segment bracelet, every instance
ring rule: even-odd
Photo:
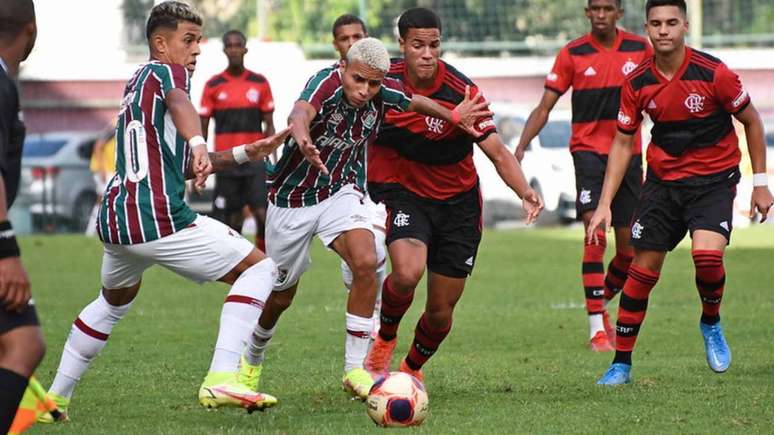
[[[451,123],[455,126],[459,124],[461,120],[461,116],[459,112],[458,112],[456,108],[455,108],[451,110]]]
[[[232,148],[232,154],[234,159],[237,164],[242,164],[251,161],[246,151],[246,146],[243,144]]]
[[[205,147],[207,143],[205,139],[200,135],[197,135],[193,137],[188,141],[190,147],[195,147],[201,145],[205,145]]]
[[[3,259],[11,257],[20,257],[20,251],[15,238],[15,233],[9,221],[2,221],[0,224],[0,259]]]
[[[753,187],[764,187],[768,186],[768,175],[765,173],[755,173],[757,174],[753,174]]]

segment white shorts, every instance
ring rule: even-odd
[[[218,280],[225,275],[244,259],[254,248],[253,244],[224,224],[205,216],[198,216],[191,226],[173,234],[150,242],[130,245],[104,244],[104,251],[101,276],[103,286],[108,289],[115,289],[129,287],[139,282],[144,271],[155,264],[162,266],[184,277],[199,283]]]
[[[365,201],[366,205],[370,212],[372,225],[373,229],[381,231],[383,234],[386,233],[386,229],[387,213],[386,208],[384,203],[375,203],[371,200],[369,196],[366,196]]]
[[[274,286],[275,291],[284,290],[294,285],[311,264],[310,249],[312,238],[316,235],[327,248],[341,233],[356,229],[372,229],[371,215],[364,201],[364,195],[356,190],[353,185],[347,185],[334,195],[318,204],[311,206],[295,208],[282,208],[270,203],[267,210],[265,238],[268,256],[274,260],[278,269],[278,277]]]

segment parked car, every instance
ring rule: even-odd
[[[522,167],[528,182],[544,198],[546,215],[555,215],[561,223],[567,223],[575,220],[575,194],[574,169],[571,155],[568,148],[571,131],[571,116],[569,111],[553,110],[546,125],[532,141],[525,152]],[[494,167],[480,148],[474,150],[474,159],[481,182],[481,186],[484,203],[484,218],[486,226],[492,226],[505,221],[517,221],[522,219],[521,202],[500,178]],[[494,103],[490,106],[495,114],[494,120],[500,135],[508,149],[513,152],[518,144],[524,126],[529,114],[528,110],[502,103]]]
[[[33,230],[54,231],[68,230],[80,232],[85,229],[97,197],[95,184],[89,165],[91,154],[99,132],[58,132],[43,134],[31,134],[26,136],[22,158],[22,174],[17,203],[20,207],[28,207],[31,214]]]

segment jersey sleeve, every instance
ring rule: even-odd
[[[323,103],[335,93],[339,87],[340,82],[337,71],[332,68],[327,68],[322,70],[309,79],[298,100],[299,101],[305,101],[312,105],[319,114],[321,110]]]
[[[259,103],[260,107],[258,108],[265,113],[274,111],[275,105],[274,99],[272,94],[271,87],[268,81],[265,81],[264,84],[265,84],[263,92],[261,94],[261,99]]]
[[[182,65],[165,63],[154,66],[153,70],[160,80],[162,89],[161,89],[163,97],[166,97],[167,93],[174,89],[181,89],[188,94],[190,90],[190,77],[187,70]]]
[[[617,119],[617,127],[620,132],[629,135],[635,134],[643,120],[642,109],[638,101],[638,95],[633,89],[630,80],[626,80],[622,86],[620,104]]]
[[[565,45],[557,56],[551,71],[547,76],[545,82],[544,87],[553,91],[561,95],[565,93],[572,85],[574,69],[571,56],[570,55],[569,50]]]
[[[401,81],[389,78],[385,78],[382,83],[380,94],[384,103],[387,108],[403,112],[407,111],[409,106],[411,103],[411,94],[403,85]]]
[[[743,86],[741,80],[737,74],[731,70],[724,64],[720,64],[715,71],[714,82],[716,95],[722,106],[728,113],[735,114],[740,113],[750,104],[751,100],[749,95]]]
[[[209,82],[205,86],[202,95],[200,105],[199,115],[208,118],[212,116],[214,112],[215,104],[216,86],[211,86]]]
[[[474,139],[478,143],[483,141],[490,135],[497,132],[496,126],[492,117],[490,116],[480,117],[476,122],[475,127],[477,131],[482,135]],[[481,91],[476,85],[472,85],[470,95],[471,93],[471,98],[477,96]]]

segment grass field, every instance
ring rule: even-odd
[[[425,370],[432,412],[424,425],[411,432],[434,433],[771,433],[774,414],[774,226],[736,231],[726,262],[728,277],[722,315],[734,359],[730,371],[719,376],[708,369],[697,324],[700,310],[689,251],[683,246],[669,256],[660,281],[650,299],[650,309],[634,355],[633,385],[610,390],[593,384],[609,364],[612,354],[593,354],[585,348],[587,329],[580,278],[581,229],[486,231],[475,272],[457,309],[453,331]],[[378,433],[359,402],[350,401],[340,389],[345,297],[336,256],[315,244],[314,265],[302,281],[294,306],[284,315],[268,353],[261,388],[281,398],[278,408],[250,415],[234,408],[208,412],[198,406],[195,394],[210,361],[225,285],[194,285],[158,267],[146,272],[143,288],[130,313],[114,330],[109,343],[77,387],[70,410],[70,424],[34,427],[30,433],[114,434],[351,433]],[[99,287],[101,251],[98,241],[77,236],[22,238],[22,248],[48,344],[48,353],[37,374],[47,386],[52,380],[70,325],[79,310],[94,298]],[[401,328],[398,354],[404,355],[426,294],[423,285]]]

